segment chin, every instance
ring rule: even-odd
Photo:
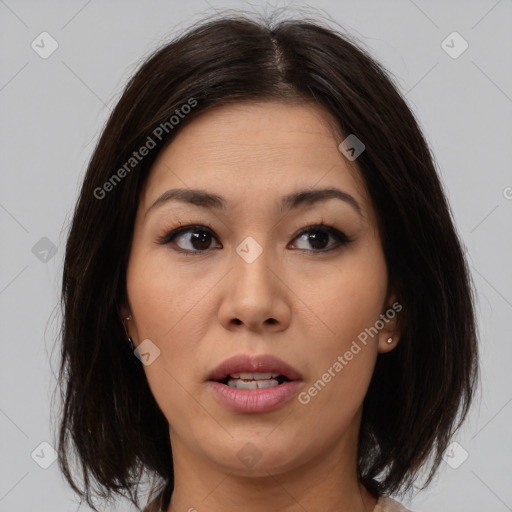
[[[293,469],[300,465],[305,455],[297,453],[297,444],[285,441],[278,436],[270,441],[267,437],[267,432],[259,438],[255,435],[236,436],[225,445],[218,445],[214,448],[209,447],[205,454],[211,461],[233,475],[244,477],[267,477],[271,474],[280,474]]]

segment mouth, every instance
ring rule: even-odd
[[[273,387],[288,381],[302,380],[302,376],[297,370],[287,363],[273,355],[267,354],[258,355],[240,354],[231,357],[224,361],[212,371],[208,377],[208,380],[218,382],[241,389],[256,389],[266,387]]]
[[[269,372],[265,373],[252,373],[249,372],[245,373],[234,373],[225,377],[217,382],[224,384],[232,388],[239,389],[251,390],[268,388],[272,388],[282,384],[285,382],[290,382],[292,381],[282,374],[273,373]]]
[[[219,365],[209,376],[207,381],[220,403],[233,411],[244,413],[260,413],[272,411],[282,406],[294,396],[302,384],[302,376],[298,371],[277,357],[267,354],[256,356],[242,354],[228,359]]]

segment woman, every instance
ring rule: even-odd
[[[108,498],[120,493],[139,507],[142,478],[151,477],[148,511],[326,510],[354,512],[407,510],[389,496],[410,491],[420,471],[427,470],[426,488],[437,471],[448,443],[467,415],[477,383],[477,342],[471,282],[461,245],[431,155],[416,120],[383,68],[347,37],[316,22],[290,20],[275,24],[232,16],[202,23],[152,54],[131,79],[103,131],[88,168],[68,237],[62,287],[64,315],[60,377],[64,403],[59,432],[59,464],[71,486],[93,507],[93,494]],[[82,466],[84,489],[77,485],[69,463],[74,452]]]

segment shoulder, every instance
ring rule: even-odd
[[[407,509],[397,501],[389,497],[382,496],[378,500],[374,509],[373,512],[411,512]],[[156,504],[156,499],[143,508],[142,512],[160,512],[160,510]]]
[[[398,502],[390,497],[385,497],[383,496],[378,499],[376,506],[372,512],[411,512]]]

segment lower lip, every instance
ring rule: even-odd
[[[209,381],[214,393],[226,407],[236,412],[243,413],[263,413],[275,410],[282,406],[296,394],[301,385],[301,381],[295,381],[285,382],[275,387],[252,390],[237,389],[228,386],[219,382]]]

